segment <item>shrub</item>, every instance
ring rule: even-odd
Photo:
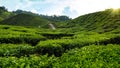
[[[1,44],[0,47],[0,56],[18,56],[16,57],[26,56],[24,55],[29,56],[30,54],[34,54],[34,47],[31,46],[26,44],[18,44],[20,45],[14,44]]]
[[[48,54],[48,56],[53,55],[57,56],[61,56],[63,52],[63,49],[61,45],[57,44],[51,44],[47,43],[49,44],[45,44],[37,45],[35,48],[36,52],[40,54],[44,54],[42,55]]]
[[[61,56],[59,60],[56,61],[58,62],[53,63],[53,67],[56,68],[67,68],[65,67],[74,68],[119,68],[120,66],[120,57],[119,59],[120,55],[119,56],[120,52],[120,46],[118,45],[114,45],[100,46],[92,45],[90,46],[86,46],[80,49],[76,48],[78,49],[74,49],[67,52],[69,53],[65,53],[62,57]]]

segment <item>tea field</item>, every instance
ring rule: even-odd
[[[73,32],[75,33],[69,31],[69,30],[65,32],[62,32],[62,29],[55,30],[38,28],[25,27],[19,26],[1,25],[0,26],[0,68],[81,68],[106,68],[119,68],[120,66],[120,34],[118,33],[114,33],[108,32],[104,33],[90,32]]]
[[[18,10],[12,12],[8,11],[5,7],[0,7],[0,68],[120,68],[120,9],[115,9],[117,10],[111,9],[105,9],[107,10],[92,13],[83,15],[78,17],[74,19],[72,19],[66,16],[58,16],[54,15],[54,16],[41,15],[26,11]],[[50,24],[56,28],[54,29],[50,28]]]

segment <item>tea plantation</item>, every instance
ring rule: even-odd
[[[56,25],[56,30],[49,29],[48,25],[44,26],[48,20],[44,20],[40,21],[38,20],[43,18],[41,18],[37,19],[37,23],[33,28],[32,25],[27,24],[26,25],[28,26],[21,26],[25,24],[19,22],[17,17],[20,16],[20,17],[24,14],[20,14],[4,20],[0,22],[1,23],[0,28],[0,68],[120,68],[120,32],[119,27],[120,29],[119,18],[119,14],[117,15],[108,15],[113,11],[109,9],[109,10],[102,11],[85,15],[79,17],[75,19],[69,21],[57,23],[53,24]],[[29,23],[29,22],[33,24],[33,21],[34,21],[35,23],[36,18],[34,15],[33,18],[34,20],[32,21],[28,21],[28,19],[24,19],[25,22]],[[47,28],[45,28],[39,27],[41,28],[35,27],[39,24],[45,27],[47,26]],[[29,15],[25,14],[25,16],[30,18],[31,19]],[[9,24],[9,19],[12,19]],[[16,21],[16,25],[14,21]],[[38,23],[41,22],[43,23]]]

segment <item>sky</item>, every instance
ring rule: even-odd
[[[75,18],[81,15],[82,15],[98,11],[100,11],[111,8],[120,8],[120,0],[0,0],[0,6],[4,6],[10,11],[14,11],[18,9],[24,10],[26,11],[30,11],[34,13],[49,15],[64,15],[68,16],[72,18]]]

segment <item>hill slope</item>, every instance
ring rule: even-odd
[[[120,27],[120,9],[115,10],[113,9],[106,9],[108,10],[93,13],[87,14],[79,17],[69,22],[65,25],[63,26],[66,26],[67,29],[68,27],[80,29],[90,31],[105,32],[109,32],[114,30],[118,30]]]
[[[4,20],[1,22],[0,23],[1,24],[13,25],[22,26],[26,26],[39,27],[43,27],[47,26],[48,27],[47,25],[49,25],[47,24],[51,22],[47,20],[38,16],[36,16],[28,14],[19,14],[17,15],[12,17]]]
[[[9,12],[8,12],[6,8],[4,7],[0,7],[0,21],[1,21],[14,15],[16,14]]]
[[[33,13],[29,11],[25,11],[21,10],[18,9],[18,10],[12,12],[12,13],[17,14],[21,14],[21,13],[33,15],[35,16],[39,16],[46,19],[50,21],[57,22],[62,22],[67,21],[72,19],[67,16],[62,15],[62,16],[53,15],[51,16],[40,14]]]

